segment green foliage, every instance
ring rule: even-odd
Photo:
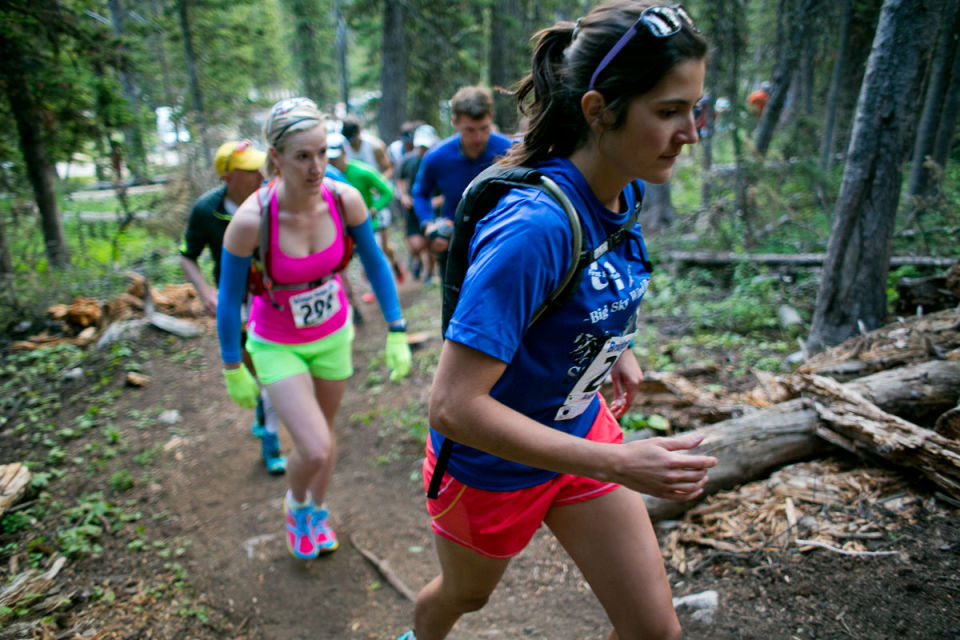
[[[97,540],[105,533],[117,531],[123,523],[136,519],[139,514],[127,514],[114,505],[104,500],[102,492],[95,492],[83,497],[77,505],[65,509],[63,513],[64,524],[58,532],[57,541],[65,554],[71,557],[82,557],[103,550]]]
[[[638,412],[629,412],[622,416],[619,421],[622,428],[628,431],[638,431],[649,428],[655,431],[666,432],[670,431],[670,423],[668,419],[659,414],[652,414],[648,416]]]

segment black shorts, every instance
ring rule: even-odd
[[[422,235],[419,219],[416,214],[414,208],[404,209],[405,229],[406,237],[418,235]]]

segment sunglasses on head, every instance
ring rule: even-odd
[[[680,5],[672,6],[652,6],[642,11],[638,19],[614,45],[601,61],[592,75],[588,87],[588,91],[594,89],[597,78],[600,74],[637,34],[641,25],[647,29],[650,34],[657,38],[665,38],[676,34],[686,25],[695,32],[699,32],[687,11]]]
[[[225,173],[229,172],[231,168],[231,162],[235,156],[243,153],[252,146],[252,141],[249,139],[244,139],[236,144],[236,145],[228,157],[225,165],[224,172]]]

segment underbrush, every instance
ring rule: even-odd
[[[149,346],[120,343],[105,351],[84,351],[67,343],[25,351],[0,351],[0,464],[22,463],[32,474],[25,498],[0,516],[0,582],[7,583],[28,571],[47,572],[60,556],[74,563],[97,563],[109,556],[111,569],[120,575],[137,564],[138,554],[153,554],[162,560],[166,574],[154,576],[142,595],[150,598],[189,599],[190,586],[179,560],[191,546],[189,540],[164,538],[153,533],[165,515],[145,512],[141,491],[150,484],[156,449],[148,443],[149,430],[157,430],[157,411],[147,408],[120,413],[117,408],[127,372],[141,370],[143,362],[171,356],[171,341]],[[42,616],[61,605],[27,595],[10,606],[0,605],[0,627],[25,625],[34,630],[56,628],[56,618]],[[60,593],[59,600],[72,603],[112,603],[122,585],[109,577],[78,592]]]
[[[775,371],[787,366],[784,361],[791,352],[798,350],[798,341],[812,314],[818,284],[809,271],[788,272],[760,269],[745,262],[727,270],[691,269],[681,274],[655,273],[640,310],[635,352],[645,368],[661,371],[674,371],[692,367],[728,370],[734,377],[742,377],[755,369]],[[783,307],[792,310],[801,321],[793,325],[782,321]]]

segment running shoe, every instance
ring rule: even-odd
[[[285,497],[284,502],[284,509],[286,517],[286,536],[288,549],[295,557],[305,560],[316,558],[318,554],[318,549],[314,539],[311,525],[315,508],[310,504],[293,508]]]
[[[261,450],[265,465],[270,474],[279,475],[285,472],[287,463],[286,458],[282,455],[277,434],[264,431],[264,435],[261,438]]]
[[[328,510],[324,507],[314,509],[311,521],[311,527],[313,536],[313,540],[319,553],[329,553],[334,551],[340,546],[335,533],[329,523],[329,517]]]
[[[415,632],[411,630],[403,634],[396,639],[399,640],[416,640],[414,633]]]

